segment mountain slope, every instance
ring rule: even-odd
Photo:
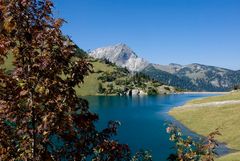
[[[99,48],[96,49],[90,52],[89,55],[94,58],[99,59],[106,59],[111,62],[121,67],[125,67],[131,71],[140,71],[144,69],[149,63],[145,60],[141,58],[140,58],[125,44],[118,44],[116,45],[107,47]]]
[[[76,45],[75,44],[76,50],[75,56],[72,60],[81,59],[87,59],[93,66],[93,72],[89,73],[89,75],[84,78],[84,83],[79,85],[75,87],[76,92],[78,96],[95,95],[139,95],[164,94],[173,93],[177,90],[173,87],[165,85],[157,81],[152,80],[152,79],[145,75],[137,72],[131,73],[125,68],[119,67],[112,63],[108,61],[107,56],[104,60],[99,60],[92,58],[83,50]],[[122,61],[122,66],[127,67],[124,65],[129,65],[129,67],[135,71],[143,66],[146,66],[147,62],[142,59],[137,57],[135,53],[124,44],[120,44],[113,49],[116,51],[116,56],[114,60],[120,60],[125,59],[125,61]],[[5,63],[1,67],[6,69],[6,72],[10,72],[14,69],[14,65],[12,63],[14,58],[12,54],[9,54],[5,60]],[[60,76],[64,78],[66,76],[62,75]]]
[[[138,57],[134,51],[129,48],[126,44],[118,44],[112,46],[100,48],[96,49],[89,53],[89,55],[95,58],[100,59],[105,59],[121,67],[125,67],[133,72],[140,72],[140,71],[153,78],[168,85],[175,86],[182,89],[197,91],[227,91],[232,89],[236,85],[240,84],[240,71],[235,71],[223,68],[205,65],[195,63],[187,65],[174,64],[174,63],[167,65],[152,64],[143,59]]]
[[[171,64],[163,66],[159,65],[155,65],[155,68],[162,71],[168,72],[180,78],[189,78],[193,84],[197,87],[198,90],[213,91],[224,91],[232,89],[233,86],[240,83],[240,78],[239,71],[235,71],[223,68],[205,65],[194,63],[195,64],[184,65],[186,66],[181,65]]]
[[[159,81],[164,83],[165,84],[173,86],[178,88],[185,89],[197,90],[198,89],[197,86],[194,85],[189,78],[185,77],[180,78],[177,76],[173,74],[169,73],[165,71],[160,70],[156,68],[155,67],[155,66],[151,64],[145,68],[142,72],[147,75],[148,75],[152,78]]]
[[[178,91],[174,87],[165,85],[157,81],[153,80],[147,76],[141,73],[136,73],[132,74],[125,68],[118,67],[114,64],[107,62],[107,63],[103,60],[90,59],[89,60],[93,67],[93,72],[88,75],[90,76],[85,77],[84,82],[80,87],[76,87],[76,91],[78,95],[84,96],[89,95],[146,95],[165,94],[174,93]]]

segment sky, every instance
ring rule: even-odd
[[[223,67],[235,70],[240,70],[240,0],[53,0],[55,4],[54,13],[55,17],[59,17],[64,18],[67,22],[62,28],[64,34],[69,35],[79,47],[85,50],[92,50],[96,48],[112,45],[119,43],[124,43],[134,50],[138,56],[143,58],[152,63],[163,64],[176,63],[185,65],[192,63],[197,63]]]

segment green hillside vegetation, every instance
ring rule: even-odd
[[[89,74],[89,75],[85,77],[84,82],[84,83],[79,86],[81,87],[76,87],[76,91],[78,95],[83,95],[81,96],[88,95],[97,95],[98,93],[98,87],[101,82],[98,78],[104,70],[104,72],[109,72],[109,73],[114,71],[114,67],[100,62],[98,61],[92,61],[91,63],[93,66],[93,72]]]
[[[150,65],[143,70],[142,72],[154,79],[164,83],[165,84],[183,89],[190,91],[199,91],[220,92],[229,91],[233,89],[234,88],[238,88],[240,77],[239,71],[234,71],[217,67],[209,66],[198,64],[190,64],[190,65],[183,67],[183,66],[178,68],[178,67],[169,66],[161,67],[153,65]],[[219,82],[224,82],[228,85],[227,86],[222,83]],[[218,82],[214,84],[213,82]]]
[[[166,94],[176,92],[177,89],[170,86],[166,86],[159,82],[151,79],[147,76],[141,73],[134,73],[136,74],[129,73],[128,69],[118,67],[110,62],[106,60],[96,60],[88,57],[85,51],[79,48],[78,48],[76,56],[74,59],[83,58],[88,59],[93,66],[92,71],[89,75],[85,77],[84,82],[77,87],[75,87],[77,95],[81,96],[94,95],[127,95],[130,91],[134,89],[142,92],[141,94],[155,95],[158,94]],[[3,66],[7,72],[13,69],[14,67],[12,63],[13,59],[13,55],[9,54],[4,65]]]
[[[159,81],[164,83],[165,84],[170,85],[176,87],[180,89],[184,89],[189,91],[190,90],[194,91],[198,91],[197,87],[192,83],[190,79],[186,77],[180,78],[177,76],[173,74],[163,71],[157,69],[150,65],[151,66],[146,67],[142,72],[147,75],[148,75],[152,78]]]
[[[88,75],[85,79],[83,84],[80,85],[80,87],[76,87],[76,91],[78,95],[84,96],[89,95],[128,95],[130,91],[135,89],[136,90],[142,91],[142,94],[154,95],[159,94],[164,94],[171,92],[175,92],[175,88],[167,86],[165,86],[161,83],[153,80],[147,76],[141,73],[137,73],[133,74],[129,72],[126,68],[117,67],[117,66],[111,63],[106,60],[100,60],[90,59],[90,62],[93,66],[93,72]],[[159,87],[163,87],[165,89],[161,91]]]
[[[240,125],[239,127],[240,119],[240,103],[229,104],[217,105],[212,105],[208,107],[193,107],[196,105],[207,103],[211,103],[223,101],[240,100],[240,92],[233,92],[226,95],[212,97],[191,101],[184,107],[176,108],[168,112],[179,121],[187,127],[193,131],[201,135],[205,136],[216,128],[220,128],[221,136],[216,138],[221,142],[226,143],[229,148],[234,149],[240,151]],[[230,154],[219,159],[219,161],[237,161],[237,158],[240,158],[240,152],[235,152],[237,153]],[[192,104],[192,108],[188,106]]]

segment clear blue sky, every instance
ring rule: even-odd
[[[224,67],[232,69],[240,69],[240,0],[54,0],[55,4],[55,16],[64,18],[68,23],[64,25],[63,32],[68,35],[82,48],[86,50],[110,45],[122,42],[128,44],[139,56],[144,58],[151,62],[160,64],[177,63],[182,64],[199,63]]]

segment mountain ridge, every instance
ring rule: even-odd
[[[193,63],[185,65],[174,63],[170,63],[169,65],[153,64],[142,58],[139,58],[135,52],[125,44],[121,43],[115,45],[96,49],[89,53],[89,55],[95,58],[100,59],[106,59],[115,64],[122,67],[126,67],[128,69],[133,72],[142,72],[147,75],[151,77],[169,85],[184,89],[196,91],[227,91],[232,89],[234,85],[240,84],[240,70],[232,70],[230,69],[197,63]]]
[[[99,59],[106,59],[115,64],[122,67],[125,67],[131,71],[135,71],[137,72],[143,70],[149,63],[145,60],[143,58],[139,58],[133,50],[129,48],[126,44],[122,43],[117,44],[112,46],[108,46],[103,48],[98,48],[94,50],[89,53],[90,56]]]

